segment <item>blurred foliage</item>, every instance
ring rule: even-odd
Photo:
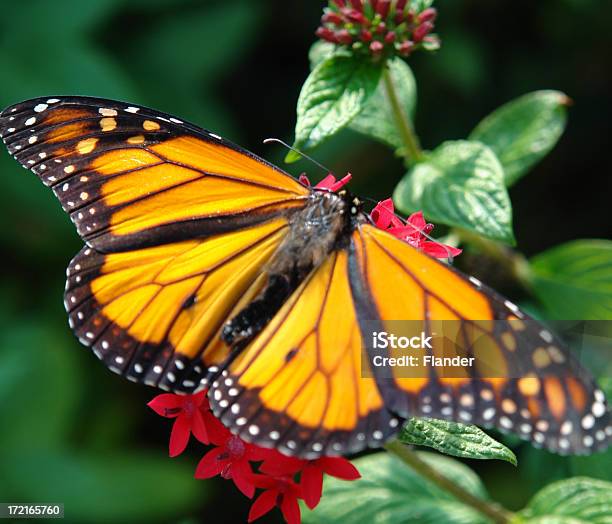
[[[4,423],[0,438],[0,500],[66,502],[67,522],[147,521],[158,522],[236,521],[244,519],[248,502],[223,483],[193,481],[194,456],[168,460],[165,449],[168,427],[144,407],[153,392],[118,379],[106,370],[70,336],[61,300],[65,267],[81,244],[71,224],[47,189],[3,152],[0,157],[3,186],[0,196],[2,267],[0,274],[0,405]],[[323,4],[317,2],[189,0],[32,0],[2,3],[0,21],[0,107],[41,95],[76,94],[117,98],[177,114],[224,135],[279,164],[286,152],[260,145],[267,136],[292,137],[298,93],[308,73],[308,52]],[[610,189],[608,143],[612,130],[609,57],[612,4],[593,0],[530,1],[440,0],[437,27],[444,44],[435,56],[416,56],[410,65],[420,87],[416,124],[425,148],[433,148],[445,139],[467,137],[476,123],[501,104],[541,88],[559,89],[573,100],[567,131],[553,152],[510,188],[515,236],[520,250],[530,256],[576,238],[606,238],[610,237],[609,201]],[[581,475],[612,481],[612,452],[590,457],[558,457],[507,437],[499,437],[518,456],[519,468],[497,462],[470,462],[493,498],[513,509],[523,508],[537,490],[553,481]],[[405,170],[383,146],[348,130],[316,150],[317,158],[339,173],[354,172],[353,191],[379,200],[390,195]],[[489,282],[500,278],[498,269],[477,258],[470,270]],[[534,262],[543,278],[549,278],[553,255]],[[300,161],[290,171],[309,170],[312,180],[315,168]],[[508,290],[518,302],[526,297],[510,284]],[[555,278],[570,278],[581,287],[585,281],[561,272]],[[212,494],[221,487],[223,504]],[[473,489],[483,490],[476,478]]]

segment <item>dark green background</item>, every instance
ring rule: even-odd
[[[156,392],[124,381],[109,372],[70,335],[62,304],[65,265],[80,247],[79,239],[51,193],[5,153],[0,154],[1,277],[0,281],[0,501],[65,502],[67,520],[80,522],[139,521],[155,522],[240,521],[247,515],[248,503],[227,481],[192,481],[192,473],[204,448],[193,446],[178,460],[165,457],[170,426],[144,406]],[[0,3],[0,107],[35,96],[77,94],[116,98],[140,105],[148,105],[202,125],[278,163],[285,152],[260,142],[271,135],[291,141],[298,91],[308,72],[307,55],[323,4],[312,0],[286,1],[32,0]],[[550,156],[511,189],[518,248],[529,255],[573,238],[610,237],[610,183],[609,153],[612,119],[610,64],[612,3],[594,0],[446,0],[437,2],[442,49],[435,55],[417,55],[411,62],[420,88],[416,125],[425,147],[431,148],[446,139],[464,138],[481,118],[502,103],[529,91],[545,88],[561,89],[574,100],[566,133]],[[498,462],[470,464],[482,475],[492,495],[512,508],[521,507],[534,490],[552,479],[583,473],[604,478],[612,468],[611,453],[591,459],[560,458],[516,444],[519,468]],[[389,196],[402,174],[401,164],[383,147],[346,132],[313,154],[340,174],[352,171],[354,192],[378,199]],[[500,281],[494,267],[470,264],[486,280]],[[321,172],[303,161],[290,169],[295,175],[305,169],[315,181]],[[502,281],[500,285],[511,293],[513,287]]]

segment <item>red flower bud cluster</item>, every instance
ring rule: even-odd
[[[318,505],[322,495],[323,474],[327,474],[345,480],[354,480],[360,478],[359,472],[347,459],[336,457],[323,457],[313,460],[305,460],[286,456],[275,450],[249,444],[230,432],[211,412],[205,390],[193,395],[160,394],[147,404],[159,415],[174,419],[169,448],[170,456],[177,456],[185,450],[191,435],[203,444],[212,445],[196,467],[195,479],[207,479],[218,475],[225,479],[232,480],[236,487],[248,498],[253,498],[257,489],[262,490],[253,503],[247,521],[252,522],[277,507],[281,510],[283,517],[288,524],[300,524],[301,518],[298,500],[302,499],[311,510]]]
[[[347,46],[356,51],[363,51],[377,59],[386,58],[395,55],[407,57],[419,48],[438,49],[439,41],[436,35],[431,34],[437,14],[432,6],[417,13],[408,0],[331,0],[321,19],[321,25],[315,33],[321,39],[342,46]]]

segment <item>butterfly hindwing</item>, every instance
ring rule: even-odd
[[[552,332],[473,278],[466,278],[457,271],[427,256],[387,233],[372,226],[364,225],[354,235],[361,276],[373,306],[369,314],[380,320],[381,329],[394,330],[385,319],[402,318],[424,321],[424,326],[449,325],[461,330],[462,344],[475,358],[475,366],[466,368],[464,374],[443,375],[444,369],[434,367],[416,377],[388,376],[379,380],[386,406],[400,416],[420,415],[482,425],[512,432],[552,451],[563,453],[586,453],[606,447],[610,439],[610,414],[602,392],[589,374]],[[434,342],[432,353],[443,352]]]
[[[104,252],[132,249],[235,230],[282,214],[283,210],[302,206],[310,191],[287,174],[214,134],[163,113],[110,100],[82,97],[36,98],[8,108],[0,116],[0,133],[9,151],[22,165],[35,173],[52,189],[75,224],[79,233],[89,246]]]
[[[296,291],[265,329],[212,386],[210,393],[212,409],[230,429],[245,439],[266,446],[273,446],[288,454],[309,457],[356,452],[368,446],[379,446],[399,427],[399,420],[386,409],[374,379],[361,377],[361,358],[362,342],[350,296],[348,254],[343,249],[331,255]]]
[[[209,368],[225,360],[229,348],[217,343],[221,329],[233,310],[260,289],[258,278],[263,274],[262,270],[287,234],[287,222],[281,218],[268,223],[202,240],[195,239],[125,252],[104,254],[86,246],[73,260],[68,268],[65,301],[71,327],[84,345],[91,347],[95,353],[111,370],[132,380],[179,392],[190,392],[201,386]]]

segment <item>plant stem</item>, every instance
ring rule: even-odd
[[[413,164],[422,160],[424,156],[420,146],[418,138],[415,133],[411,122],[408,116],[404,111],[400,103],[392,78],[389,67],[387,66],[383,68],[383,78],[386,91],[395,119],[397,128],[404,146],[404,156],[408,164]]]
[[[437,471],[424,461],[413,451],[395,439],[389,443],[384,447],[399,458],[418,473],[443,489],[449,492],[459,500],[475,509],[488,517],[494,522],[498,524],[506,524],[513,518],[513,514],[499,505],[495,503],[488,502],[477,497],[468,492]]]
[[[457,233],[462,241],[476,247],[488,257],[493,259],[499,263],[526,291],[531,292],[530,268],[527,259],[520,253],[500,243],[493,241],[471,232],[461,229],[453,230]]]

